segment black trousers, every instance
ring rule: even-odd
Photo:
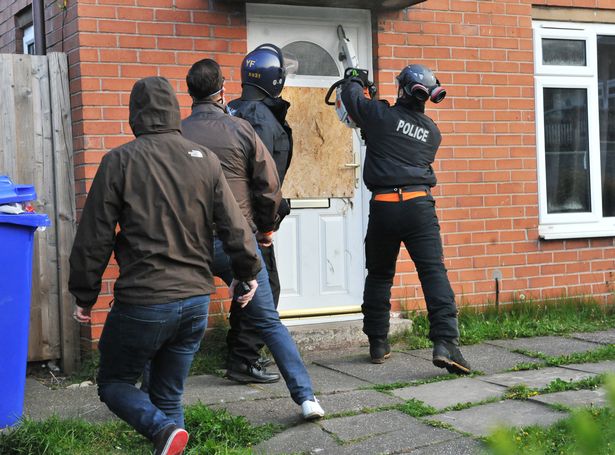
[[[245,363],[251,365],[260,357],[260,351],[265,344],[261,338],[254,329],[249,320],[241,310],[235,303],[231,307],[229,320],[230,328],[227,334],[228,360],[233,361],[240,361]],[[273,245],[269,247],[260,247],[269,277],[269,282],[273,296],[275,308],[278,306],[280,293],[280,285]]]
[[[404,244],[416,267],[426,302],[430,324],[430,340],[459,338],[456,304],[443,261],[443,253],[439,224],[435,210],[435,203],[432,196],[428,195],[401,202],[388,202],[371,200],[368,227],[365,241],[366,265],[368,272],[365,283],[362,310],[364,317],[363,332],[369,336],[386,337],[389,331],[390,305],[391,291],[400,244]]]

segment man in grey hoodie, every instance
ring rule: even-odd
[[[169,81],[159,76],[139,80],[134,86],[130,98],[130,124],[136,139],[109,152],[103,158],[87,198],[71,254],[69,288],[76,299],[75,320],[89,323],[91,311],[101,289],[101,278],[113,251],[121,272],[114,288],[114,303],[106,321],[99,344],[100,366],[97,380],[100,399],[117,415],[154,443],[156,455],[177,455],[182,453],[188,441],[181,402],[184,385],[194,354],[198,349],[207,324],[209,296],[215,289],[210,265],[213,257],[214,222],[216,233],[230,259],[233,279],[231,293],[239,281],[247,282],[251,290],[236,300],[245,306],[254,295],[257,286],[256,277],[262,267],[252,232],[228,185],[217,157],[206,148],[183,138],[180,132],[180,109]],[[135,386],[145,366],[151,361],[149,392],[145,393]]]

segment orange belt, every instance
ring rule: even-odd
[[[373,200],[379,201],[392,202],[397,202],[406,201],[418,197],[427,196],[428,193],[425,191],[412,191],[414,192],[387,193],[377,194],[373,196]]]

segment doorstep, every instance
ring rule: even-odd
[[[322,322],[314,323],[308,321],[304,324],[290,325],[288,329],[296,343],[299,349],[303,353],[316,352],[320,350],[325,350],[355,346],[367,345],[368,341],[367,337],[362,331],[363,322],[361,318],[353,320],[339,320],[331,321],[321,317]],[[412,329],[412,321],[408,319],[395,318],[391,318],[389,336],[396,335]]]

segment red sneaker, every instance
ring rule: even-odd
[[[175,425],[170,425],[157,434],[154,439],[155,450],[154,455],[181,455],[186,447],[189,437],[189,435],[185,429],[179,428]]]

